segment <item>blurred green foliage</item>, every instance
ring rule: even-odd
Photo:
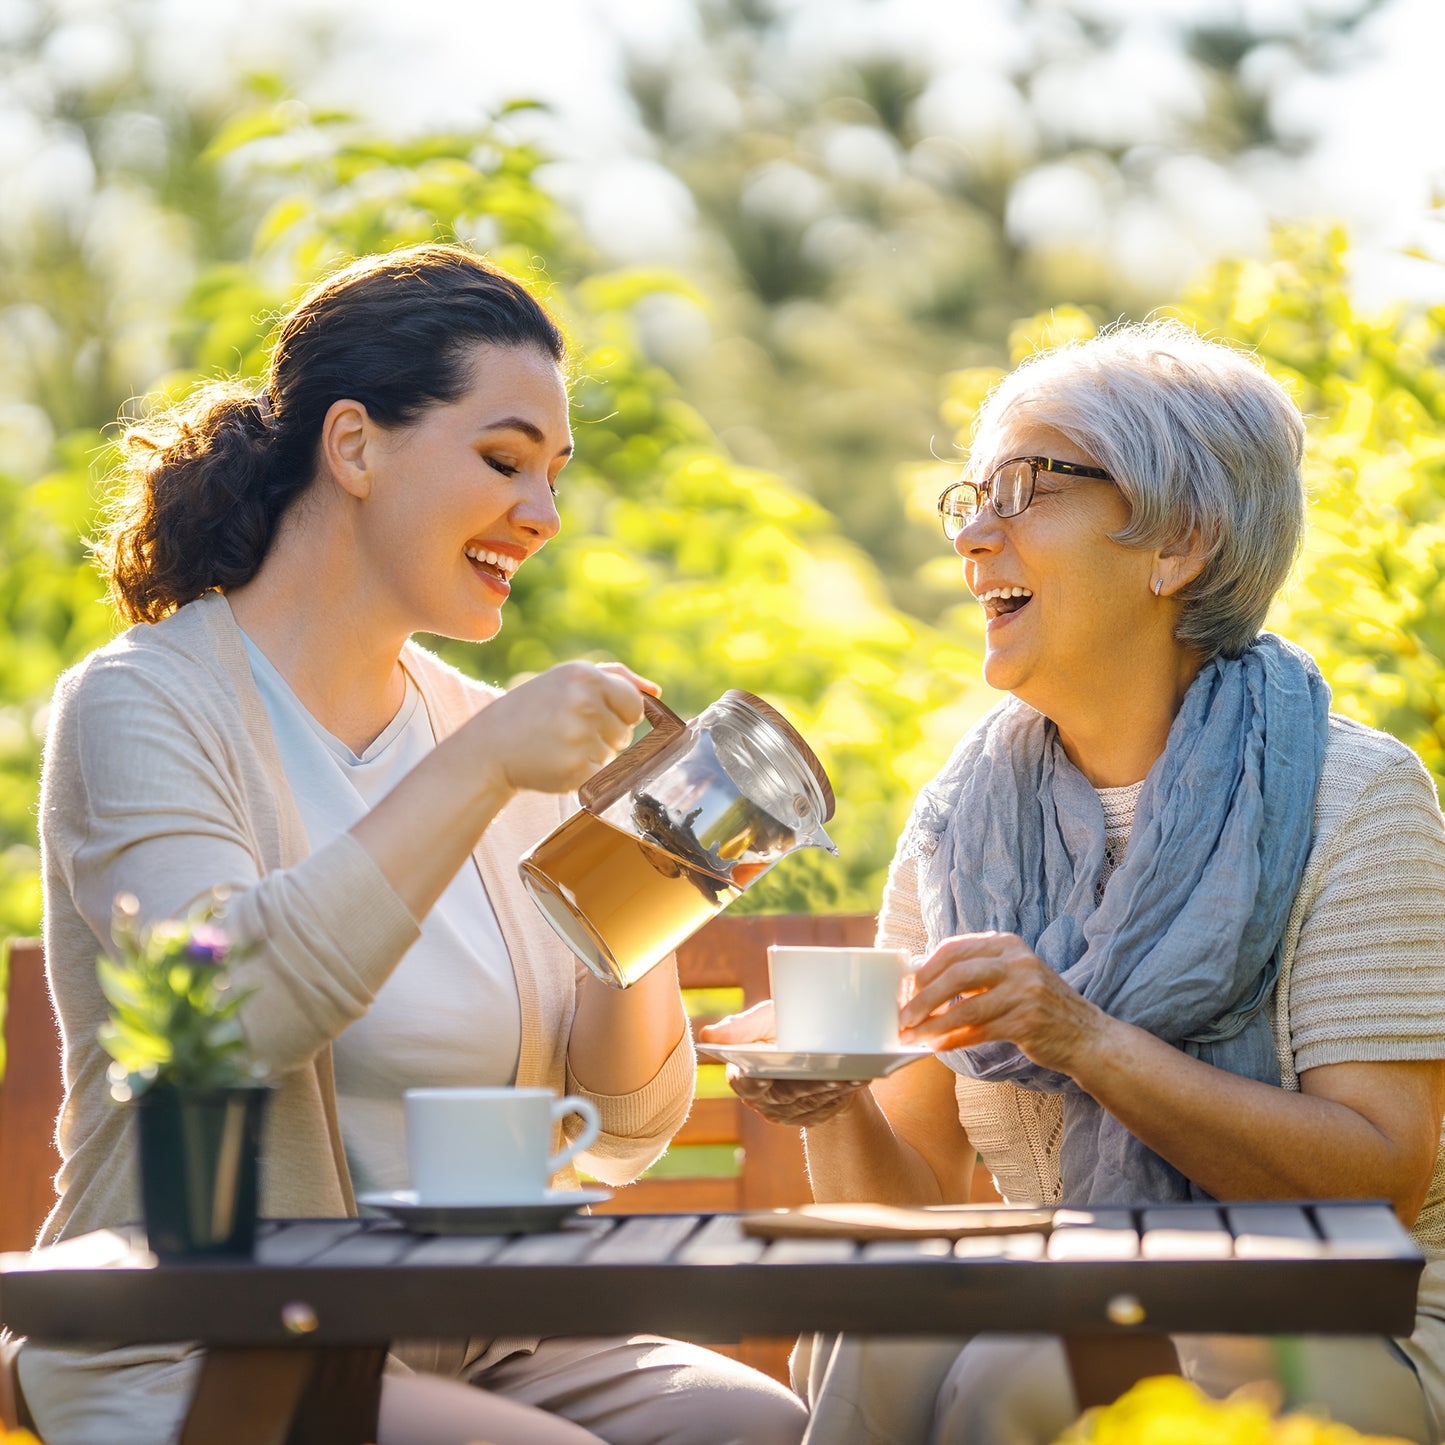
[[[921,25],[864,18],[858,5],[768,0],[690,0],[696,24],[666,44],[639,36],[629,57],[628,85],[656,156],[685,187],[698,218],[693,264],[708,298],[703,319],[659,306],[645,331],[734,456],[799,481],[880,564],[893,601],[929,620],[953,604],[956,572],[932,567],[938,536],[933,517],[902,518],[895,476],[910,459],[951,450],[937,422],[941,376],[967,366],[997,364],[1016,319],[1061,303],[1086,306],[1100,318],[1147,314],[1205,264],[1223,225],[1256,243],[1244,174],[1263,175],[1308,151],[1313,137],[1298,108],[1271,105],[1271,80],[1330,70],[1381,0],[1341,0],[1329,6],[1103,6],[1059,0],[979,4]]]
[[[1295,580],[1272,612],[1271,625],[1311,650],[1334,689],[1336,709],[1394,734],[1418,752],[1440,786],[1445,787],[1445,306],[1412,313],[1401,306],[1366,317],[1347,300],[1347,238],[1340,230],[1283,232],[1272,260],[1222,263],[1208,284],[1187,297],[1183,314],[1197,325],[1255,347],[1274,372],[1289,382],[1309,422],[1305,472],[1311,496],[1311,528]]]

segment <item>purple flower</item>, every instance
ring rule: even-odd
[[[223,930],[212,924],[201,923],[195,926],[186,944],[185,953],[188,958],[218,965],[224,960],[229,949],[229,941]]]

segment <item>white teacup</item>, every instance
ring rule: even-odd
[[[486,1087],[431,1087],[405,1091],[406,1139],[412,1186],[420,1202],[429,1205],[517,1204],[542,1201],[553,1175],[598,1138],[600,1119],[591,1101],[575,1096],[558,1097],[546,1088]],[[554,1155],[552,1145],[556,1122],[573,1113],[582,1116],[583,1128],[573,1141]]]
[[[773,946],[768,949],[777,1046],[787,1051],[874,1054],[899,1050],[899,1011],[901,986],[908,969],[908,957],[901,949]]]

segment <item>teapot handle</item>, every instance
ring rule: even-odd
[[[590,812],[599,813],[630,791],[633,781],[647,766],[653,757],[688,725],[664,703],[648,694],[643,694],[644,714],[652,730],[626,749],[578,788],[579,802]]]
[[[659,699],[645,692],[642,696],[644,716],[651,726],[652,730],[647,736],[660,731],[667,737],[683,730],[687,724],[683,719]]]

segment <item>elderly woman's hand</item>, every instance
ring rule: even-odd
[[[900,1041],[941,1051],[997,1040],[1013,1042],[1034,1064],[1073,1076],[1109,1024],[1108,1016],[1067,984],[1015,934],[989,932],[956,936],[943,941],[912,975],[912,996],[900,1011]]]
[[[769,1122],[793,1127],[808,1128],[825,1122],[846,1109],[866,1083],[859,1081],[792,1080],[760,1078],[744,1074],[736,1065],[728,1065],[727,1082],[741,1100]],[[700,1041],[724,1044],[771,1043],[774,1037],[773,1001],[766,1000],[740,1013],[720,1020],[699,1030]]]

